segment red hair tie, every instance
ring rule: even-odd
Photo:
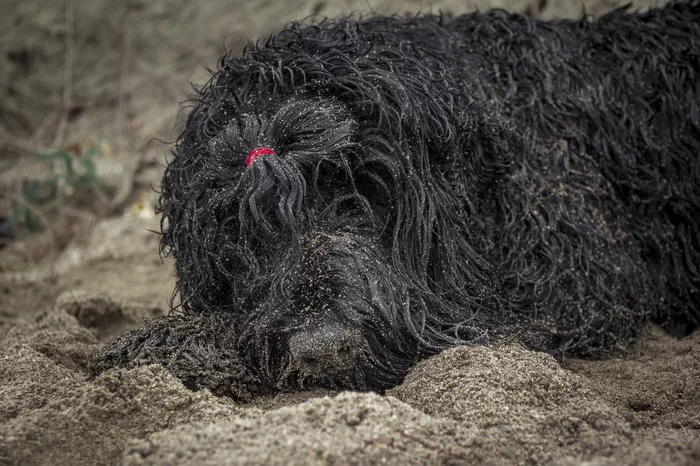
[[[262,155],[277,155],[274,149],[267,147],[259,147],[249,152],[247,156],[246,162],[246,166],[249,167],[256,159],[258,157]]]

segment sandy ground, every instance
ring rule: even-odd
[[[176,135],[179,104],[192,94],[187,82],[204,82],[223,49],[239,50],[248,37],[263,37],[289,20],[315,14],[335,16],[352,11],[447,11],[455,14],[492,5],[546,17],[579,17],[583,4],[573,1],[371,1],[205,2],[194,6],[186,0],[110,2],[62,1],[1,2],[0,34],[0,217],[16,207],[26,180],[47,176],[61,168],[31,156],[36,151],[93,140],[104,142],[98,163],[103,195],[86,197],[63,189],[57,201],[36,208],[43,232],[32,235],[18,227],[16,240],[0,251],[0,465],[52,464],[198,465],[243,464],[548,464],[633,465],[700,464],[700,332],[679,341],[652,327],[628,357],[603,361],[570,360],[560,364],[548,356],[513,345],[499,348],[455,348],[417,364],[402,384],[385,394],[316,391],[257,398],[245,405],[201,391],[191,392],[160,366],[110,371],[92,379],[88,372],[89,360],[113,337],[167,311],[174,282],[171,262],[157,257],[159,220],[152,210],[168,146],[155,139],[170,140]],[[597,15],[620,1],[586,1],[586,11]],[[656,2],[635,2],[643,7]]]

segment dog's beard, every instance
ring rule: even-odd
[[[288,272],[275,278],[242,325],[239,340],[239,350],[250,366],[264,379],[281,389],[307,388],[313,386],[323,386],[333,388],[380,389],[393,386],[400,382],[419,352],[420,331],[411,320],[411,292],[408,285],[393,270],[376,239],[366,235],[347,232],[328,233],[317,231],[304,237],[301,256],[295,265],[280,265]],[[329,346],[322,356],[324,360],[321,366],[310,364],[295,355],[293,341],[299,334]],[[330,328],[335,332],[323,340],[315,336]],[[341,332],[345,341],[338,352],[334,346]]]

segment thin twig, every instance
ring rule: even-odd
[[[33,144],[38,145],[40,141],[44,139],[45,134],[52,125],[52,124],[57,118],[56,112],[47,112],[45,116],[39,125],[37,125],[30,138]]]
[[[61,114],[53,142],[51,146],[56,147],[62,143],[64,136],[71,104],[72,94],[72,76],[74,56],[74,5],[73,0],[65,0],[66,10],[65,16],[66,32],[64,70],[63,100]]]
[[[123,131],[125,126],[127,87],[127,83],[129,71],[129,64],[131,52],[131,27],[129,1],[125,0],[123,3],[123,8],[121,20],[122,38],[121,63],[119,83],[118,112],[115,119],[117,126],[117,132]]]

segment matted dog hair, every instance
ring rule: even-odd
[[[177,288],[186,315],[230,314],[241,357],[261,379],[282,387],[315,384],[381,389],[398,383],[415,359],[461,343],[479,344],[517,338],[529,347],[559,355],[606,356],[629,346],[649,317],[681,334],[699,326],[700,314],[700,2],[693,1],[634,15],[622,8],[597,20],[544,22],[499,11],[448,18],[432,16],[355,19],[293,24],[263,44],[248,44],[242,57],[224,56],[210,83],[202,89],[164,175],[160,209],[163,215],[161,251],[176,258]]]

